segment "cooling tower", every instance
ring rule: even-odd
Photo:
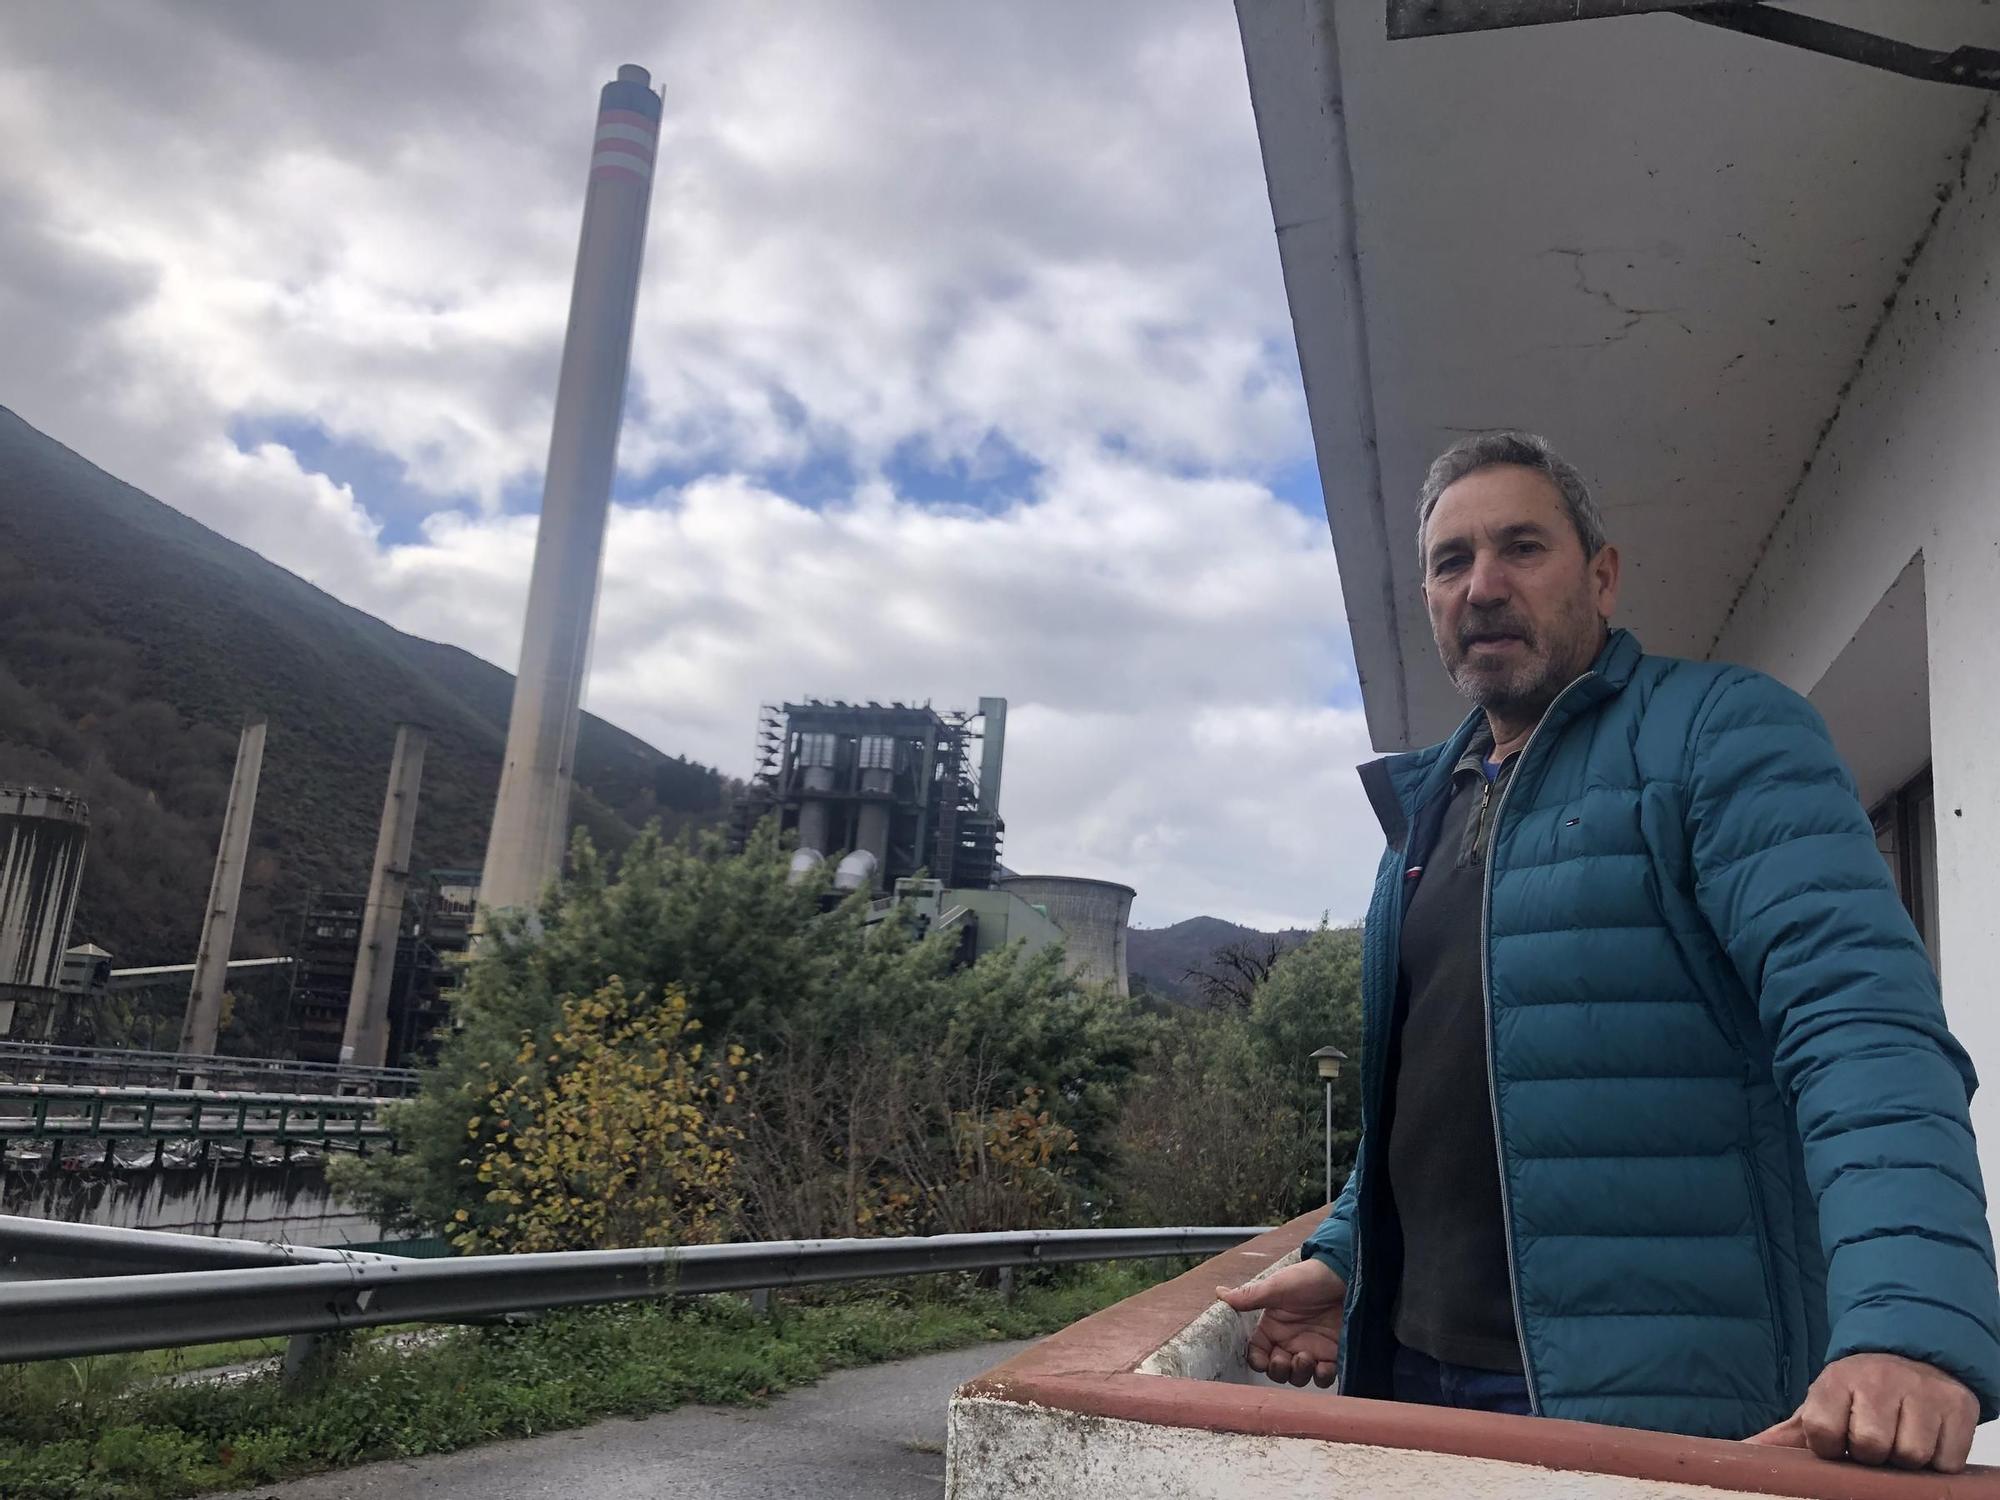
[[[1136,893],[1132,888],[1119,883],[1078,877],[1015,875],[998,880],[998,887],[1045,911],[1049,918],[1064,932],[1069,972],[1088,982],[1113,984],[1121,995],[1130,994],[1127,961],[1127,935],[1131,906]]]

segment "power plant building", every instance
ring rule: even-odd
[[[87,805],[79,795],[61,790],[0,786],[0,1035],[39,1035],[54,1014],[85,855],[89,821]]]
[[[766,710],[759,729],[759,768],[734,810],[733,843],[740,851],[759,822],[770,816],[797,839],[791,867],[796,880],[830,865],[836,890],[875,893],[878,917],[900,908],[912,915],[921,932],[958,932],[963,962],[1019,941],[1032,950],[1060,943],[1072,976],[1128,994],[1127,934],[1134,891],[1127,885],[1079,877],[1015,875],[999,863],[1005,825],[999,809],[1006,731],[1007,700],[988,696],[975,712],[941,713],[923,705],[806,701]]]
[[[1004,825],[998,812],[999,769],[1004,751],[1005,700],[988,698],[976,713],[941,713],[926,706],[809,702],[767,709],[759,730],[759,767],[734,812],[733,839],[740,850],[758,821],[773,814],[798,840],[794,866],[801,874],[821,863],[833,864],[838,888],[891,892],[899,882],[927,874],[949,888],[990,889],[995,880]],[[976,773],[972,753],[974,740],[984,742]]]

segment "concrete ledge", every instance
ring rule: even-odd
[[[1221,1500],[1311,1495],[1317,1500],[1402,1495],[1670,1500],[1724,1496],[1786,1497],[1790,1500],[2000,1500],[2000,1470],[1973,1470],[1959,1476],[1902,1473],[1820,1461],[1807,1454],[1589,1424],[1456,1411],[1344,1397],[1268,1383],[1236,1383],[1242,1356],[1242,1321],[1215,1302],[1212,1289],[1267,1274],[1292,1256],[1321,1215],[1312,1214],[1223,1254],[1188,1273],[1075,1324],[959,1389],[951,1406],[947,1491],[950,1500],[1166,1495]]]

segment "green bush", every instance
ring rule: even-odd
[[[454,1028],[416,1098],[386,1112],[400,1151],[329,1163],[333,1184],[401,1227],[488,1242],[505,1239],[510,1203],[492,1197],[481,1168],[507,1147],[515,1122],[485,1107],[497,1089],[532,1098],[548,1092],[565,1050],[551,1044],[565,1008],[612,985],[655,1006],[683,994],[712,1056],[736,1043],[756,1058],[739,1099],[741,1219],[734,1237],[754,1239],[1013,1228],[1060,1221],[1073,1194],[1091,1194],[1110,1160],[1111,1127],[1146,1031],[1130,1001],[1071,981],[1055,948],[1030,956],[1017,945],[955,968],[951,933],[921,938],[896,918],[874,922],[860,897],[822,911],[825,882],[791,884],[779,836],[768,822],[738,856],[713,836],[668,843],[649,828],[612,868],[579,838],[570,879],[542,907],[537,924],[502,922],[492,948],[472,964],[454,1002]],[[1033,1133],[1064,1143],[1059,1159],[1021,1168],[1030,1151],[994,1114],[1030,1106]],[[962,1148],[984,1129],[971,1161]]]

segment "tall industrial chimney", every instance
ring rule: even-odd
[[[399,724],[362,925],[339,1060],[342,1064],[377,1069],[385,1064],[389,1040],[388,1010],[401,931],[418,799],[428,736],[422,728]]]
[[[645,69],[628,63],[601,92],[519,665],[499,791],[481,882],[480,905],[490,911],[532,907],[562,869],[579,713],[592,633],[662,106]]]
[[[266,737],[266,721],[260,716],[248,720],[242,729],[186,1012],[178,1046],[181,1053],[207,1055],[216,1050],[224,993]]]

